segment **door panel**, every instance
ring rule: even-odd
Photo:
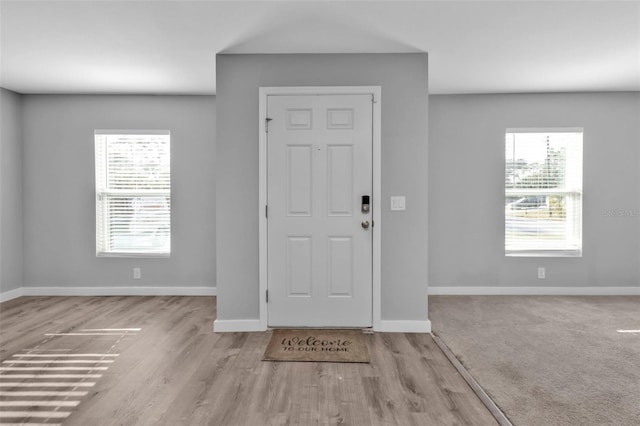
[[[267,99],[267,115],[270,119],[267,140],[267,189],[268,211],[267,227],[268,273],[268,325],[274,327],[367,327],[372,325],[372,231],[361,226],[363,220],[373,221],[371,211],[363,212],[361,208],[362,195],[372,195],[372,95],[307,95],[278,96],[270,95]]]
[[[353,297],[353,239],[350,237],[329,237],[328,254],[328,259],[329,297]]]
[[[287,297],[311,297],[312,293],[312,241],[311,237],[298,236],[294,237],[288,237],[287,254],[287,274],[286,278],[287,288]]]
[[[328,145],[327,150],[328,163],[327,165],[328,191],[327,197],[329,204],[327,213],[331,216],[352,216],[352,206],[354,198],[353,189],[353,146],[349,145]]]
[[[313,196],[312,179],[312,154],[310,145],[287,145],[287,174],[286,178],[287,188],[287,216],[311,216],[311,200]]]

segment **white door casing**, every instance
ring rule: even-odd
[[[373,243],[379,236],[379,213],[375,206],[379,193],[379,163],[375,157],[375,151],[379,151],[379,122],[374,121],[379,114],[379,88],[286,88],[261,88],[261,117],[264,121],[261,149],[260,197],[265,209],[260,221],[260,286],[266,298],[261,303],[260,318],[264,327],[374,327],[380,316],[379,289],[379,242]],[[370,196],[370,211],[362,211],[363,196]]]

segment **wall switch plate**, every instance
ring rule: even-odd
[[[406,209],[406,197],[404,196],[393,196],[389,198],[391,202],[390,205],[390,209],[393,211],[405,211]]]
[[[133,270],[133,279],[141,279],[141,268],[137,267],[134,267]]]
[[[544,267],[538,267],[538,279],[545,279],[546,277],[546,271]]]

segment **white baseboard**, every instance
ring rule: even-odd
[[[123,287],[23,287],[0,294],[0,303],[21,296],[216,296],[216,287]]]
[[[216,319],[213,326],[214,332],[258,332],[265,331],[267,328],[263,326],[262,322],[258,319],[252,320],[222,320]]]
[[[373,326],[374,332],[390,332],[413,333],[431,333],[431,322],[428,320],[413,321],[409,320],[381,320],[378,324]]]
[[[469,286],[462,287],[448,286],[430,286],[428,289],[428,295],[508,295],[523,296],[527,295],[572,296],[613,296],[640,295],[640,286],[636,287],[554,287],[549,286],[539,287],[503,287],[497,286],[493,287]]]
[[[431,323],[429,320],[421,321],[405,321],[383,320],[373,327],[375,332],[392,332],[415,333],[431,333]],[[214,322],[214,332],[259,332],[268,330],[259,319],[251,320],[222,320],[216,319]]]
[[[4,302],[20,297],[24,295],[23,291],[23,287],[21,287],[1,293],[0,294],[0,303]]]

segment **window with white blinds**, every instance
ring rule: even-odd
[[[98,256],[170,256],[170,207],[171,203],[170,188],[170,131],[125,131],[95,130],[96,194],[96,251]]]
[[[582,256],[582,129],[525,130],[507,129],[505,145],[505,255],[510,256]]]

